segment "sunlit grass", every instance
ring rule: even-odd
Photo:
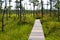
[[[60,30],[59,32],[60,28],[60,22],[59,22],[57,17],[52,17],[51,15],[51,17],[48,15],[46,15],[42,18],[44,19],[41,19],[43,23],[43,28],[45,36],[45,39],[48,40],[60,40]]]
[[[22,21],[20,23],[18,17],[17,18],[15,14],[10,14],[13,15],[9,18],[8,19],[7,21],[5,16],[4,19],[4,25],[5,23],[4,28],[4,32],[1,31],[2,30],[1,27],[2,29],[1,22],[0,20],[0,24],[0,40],[28,40],[28,38],[31,32],[35,19],[36,18],[32,18],[34,17],[30,15],[32,14],[26,14],[26,20],[25,18],[26,22],[24,24],[24,17],[22,17]],[[19,21],[19,25],[18,23]],[[27,15],[28,15],[28,16],[27,17]]]

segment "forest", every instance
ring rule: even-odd
[[[24,7],[22,1],[25,1],[23,0],[15,0],[15,6],[16,4],[15,9],[12,9],[12,7],[11,3],[13,0],[0,0],[0,40],[28,40],[30,34],[33,27],[34,23],[36,19],[40,19],[42,25],[45,38],[45,40],[60,40],[60,0],[47,0],[46,4],[44,4],[44,0],[29,0],[29,3],[31,3],[27,5],[32,5],[30,9],[29,8],[28,10],[29,6],[26,7],[27,3]],[[45,10],[44,5],[46,5],[46,9]],[[8,1],[8,3],[6,2]],[[7,6],[8,5],[10,6]]]

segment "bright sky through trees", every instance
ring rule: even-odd
[[[23,8],[24,6],[26,10],[27,8],[29,11],[29,9],[33,10],[33,4],[28,1],[30,0],[23,0],[22,2]],[[15,6],[16,3],[14,2],[17,0],[12,0],[11,5],[13,6],[12,9],[15,9],[16,4]],[[47,0],[43,0],[43,3],[46,4],[47,4]],[[44,5],[44,9],[47,9],[47,5]],[[39,7],[36,6],[35,10],[36,8],[40,9],[42,7],[38,6]],[[7,7],[9,5],[8,0],[7,1]],[[3,2],[3,9],[5,5]],[[50,5],[49,4],[48,9],[50,9]],[[40,2],[42,0],[39,0],[39,4]],[[54,6],[53,8],[55,9]],[[49,3],[49,0],[48,1]],[[30,4],[32,5],[29,5]]]

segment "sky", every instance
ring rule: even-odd
[[[29,10],[31,10],[29,9],[33,10],[33,3],[30,3],[29,0],[23,0],[22,3],[23,7],[26,7],[24,8]],[[13,6],[12,9],[15,9],[16,4],[15,1],[17,0],[12,0],[11,5]],[[43,3],[46,4],[47,4],[47,0],[43,0]],[[38,9],[36,8],[41,9],[41,7],[39,6],[37,7],[36,5],[35,10]],[[44,9],[47,9],[47,5],[44,5]],[[7,6],[9,6],[8,0],[7,1]],[[3,2],[3,9],[5,5]],[[48,9],[50,9],[50,5],[49,4]],[[39,4],[41,1],[42,0],[39,0]],[[55,7],[52,8],[55,9]],[[4,1],[5,0],[3,0],[3,1]],[[49,0],[48,1],[49,3]],[[29,5],[30,4],[32,5]]]

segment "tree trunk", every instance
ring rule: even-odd
[[[52,16],[51,11],[52,13],[52,0],[50,0],[50,16]]]
[[[35,17],[35,5],[33,5],[33,17]]]
[[[9,4],[9,19],[11,14],[10,13],[10,1]]]
[[[22,7],[21,0],[20,1],[20,21],[21,23],[22,15],[21,17],[22,13],[21,15],[22,11]]]
[[[2,33],[4,31],[4,12],[2,13]],[[4,10],[5,11],[5,10]]]
[[[42,15],[42,19],[43,17],[43,1],[41,0],[42,10],[41,8]]]

